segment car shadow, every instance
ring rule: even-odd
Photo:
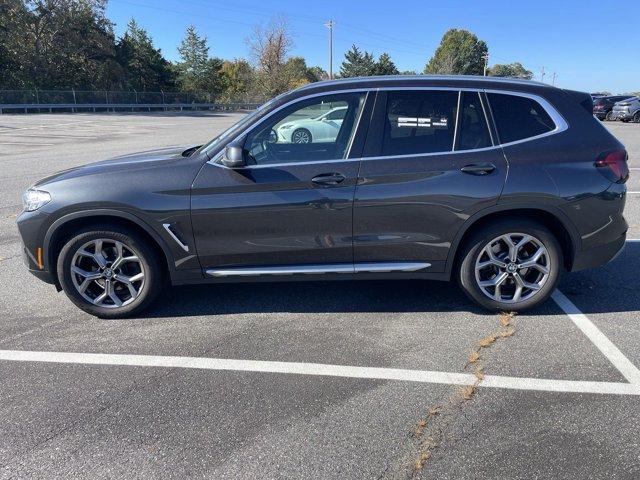
[[[465,312],[483,315],[489,314],[467,298],[455,283],[429,281],[393,280],[377,281],[273,282],[194,285],[168,288],[154,306],[142,314],[142,317],[186,317],[190,316],[290,312],[306,313],[431,312]],[[627,243],[625,250],[612,263],[600,268],[566,274],[558,286],[585,314],[640,311],[640,281],[637,274],[640,270],[640,243]],[[559,315],[561,311],[550,299],[546,304],[528,312],[529,315]]]

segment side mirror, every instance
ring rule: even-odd
[[[229,144],[226,148],[223,156],[221,160],[222,164],[229,168],[240,168],[246,165],[244,155],[244,151],[243,147],[239,144]]]

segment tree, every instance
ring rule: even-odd
[[[308,74],[311,79],[312,82],[322,81],[323,80],[327,80],[329,77],[328,73],[321,67],[319,66],[313,66],[308,69]]]
[[[61,0],[2,0],[1,25],[4,63],[9,62],[13,68],[10,80],[12,88],[33,88],[50,89],[75,87],[82,89],[108,88],[118,81],[119,68],[115,60],[115,41],[112,24],[105,16],[106,0],[85,0],[81,1]],[[3,74],[2,84],[6,81]]]
[[[424,72],[432,74],[449,74],[482,75],[484,71],[484,58],[487,54],[488,50],[485,42],[478,39],[476,35],[466,30],[460,29],[450,29],[444,34],[440,44],[426,66]]]
[[[268,97],[273,97],[288,90],[290,83],[289,73],[285,65],[288,54],[293,44],[288,23],[284,17],[276,17],[266,27],[259,26],[254,29],[252,36],[246,39],[252,59],[255,63],[258,74],[258,85],[261,93]]]
[[[399,71],[387,53],[384,53],[379,56],[377,63],[375,65],[375,75],[398,75]]]
[[[340,77],[357,77],[374,75],[376,71],[376,63],[374,62],[373,55],[367,52],[362,53],[355,44],[354,44],[350,50],[345,53],[345,58],[342,63],[340,69]]]
[[[317,66],[315,67],[308,67],[304,58],[302,57],[290,57],[285,64],[285,72],[289,79],[289,88],[296,88],[305,84],[315,82],[327,77],[327,73],[321,68]]]
[[[199,35],[192,24],[187,29],[185,35],[178,48],[181,60],[177,65],[178,77],[178,83],[182,91],[191,92],[199,92],[218,93],[223,87],[222,83],[221,70],[224,61],[217,58],[209,58],[209,46],[206,38]]]
[[[224,61],[220,70],[223,85],[221,99],[230,102],[247,100],[255,85],[255,74],[252,67],[246,60],[240,59],[235,59],[232,61]]]
[[[155,49],[151,39],[145,30],[139,27],[133,17],[128,23],[126,32],[116,45],[116,57],[124,72],[125,88],[143,91],[147,90],[154,91],[168,89],[173,89],[175,85],[174,73],[168,61],[164,59],[159,49]]]
[[[533,78],[533,72],[530,71],[524,68],[524,67],[520,62],[516,62],[509,64],[497,64],[488,69],[488,75],[498,77],[508,77],[528,79],[529,80]]]

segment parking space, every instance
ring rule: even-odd
[[[34,180],[60,169],[131,152],[203,142],[235,121],[240,114],[103,114],[0,116],[0,322],[0,476],[4,478],[107,478],[151,476],[161,478],[633,478],[640,475],[640,408],[640,361],[638,320],[640,316],[640,242],[629,242],[623,254],[604,268],[566,275],[553,299],[535,311],[513,317],[489,314],[474,307],[454,285],[435,282],[389,282],[271,283],[174,288],[142,318],[108,321],[95,319],[76,309],[66,298],[27,273],[22,264],[15,218],[20,209],[20,192]],[[606,123],[630,150],[630,167],[640,169],[640,125]],[[630,193],[626,204],[631,238],[640,239],[640,194]],[[633,170],[629,190],[637,189],[640,171]]]

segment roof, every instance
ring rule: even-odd
[[[397,84],[401,83],[412,84],[441,84],[449,82],[456,85],[466,83],[481,83],[486,85],[497,84],[503,85],[507,84],[536,87],[543,87],[554,88],[547,84],[535,81],[522,79],[502,77],[493,77],[466,75],[385,75],[378,76],[354,77],[330,80],[312,83],[299,88],[298,90],[313,88],[347,85],[352,86],[355,84]]]

